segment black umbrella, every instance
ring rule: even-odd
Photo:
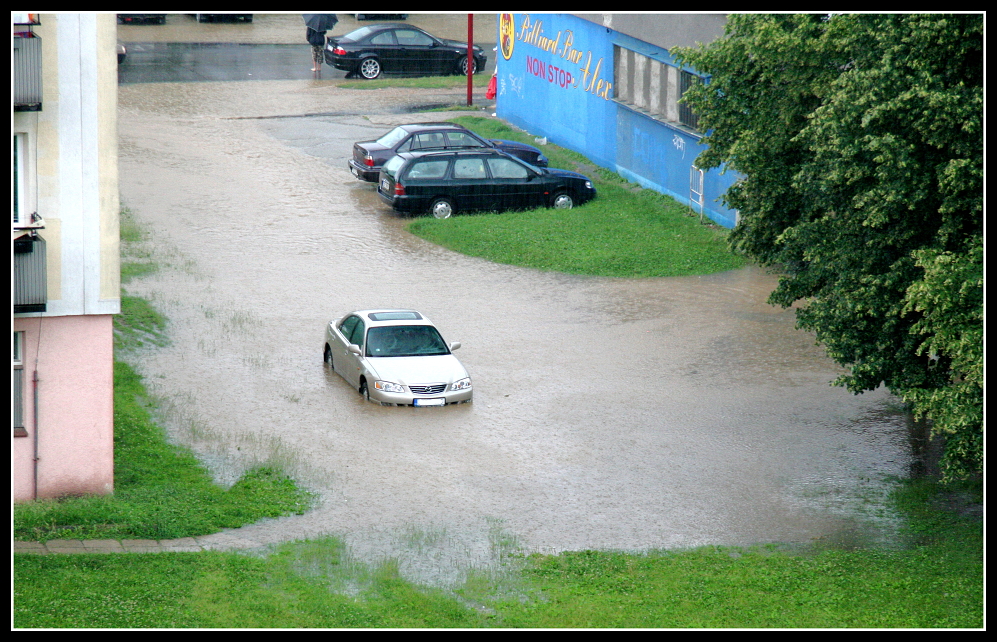
[[[338,20],[335,14],[302,14],[306,26],[315,31],[323,33],[333,29]]]

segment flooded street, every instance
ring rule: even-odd
[[[335,534],[362,560],[403,554],[402,573],[432,581],[450,581],[456,569],[491,564],[505,546],[543,552],[594,548],[642,550],[716,544],[826,541],[846,546],[889,536],[892,518],[877,511],[890,475],[904,476],[912,462],[907,429],[892,397],[882,391],[856,396],[828,384],[839,372],[808,334],[795,330],[793,313],[764,303],[776,280],[756,267],[703,277],[629,280],[572,276],[496,264],[457,254],[414,237],[366,184],[353,179],[345,165],[353,142],[378,136],[397,123],[439,119],[440,115],[405,115],[406,106],[461,101],[462,91],[446,97],[408,89],[346,90],[321,80],[136,84],[119,87],[121,200],[147,232],[158,273],[126,284],[128,293],[146,296],[170,319],[171,346],[145,350],[130,359],[163,402],[163,419],[174,439],[195,449],[222,483],[232,483],[249,466],[278,463],[322,498],[313,512],[241,528],[242,536],[266,543]],[[474,379],[474,403],[446,408],[394,408],[365,403],[322,359],[324,326],[350,310],[409,306],[429,316],[449,341],[462,341],[458,356]]]

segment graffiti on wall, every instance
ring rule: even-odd
[[[517,41],[531,48],[550,54],[541,58],[532,53],[525,55],[525,73],[563,89],[579,89],[607,100],[612,98],[612,83],[603,77],[603,57],[595,58],[592,51],[575,48],[575,34],[570,30],[559,30],[552,38],[544,31],[542,19],[533,19],[530,14],[520,15],[519,29],[515,24],[516,16],[507,13],[500,16],[499,31],[501,54],[505,60],[511,60]]]

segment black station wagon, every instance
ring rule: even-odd
[[[459,210],[487,210],[496,211],[550,207],[567,209],[595,198],[596,191],[590,179],[581,174],[565,170],[535,167],[497,150],[484,149],[471,151],[402,153],[388,160],[382,168],[378,188],[379,196],[397,211],[405,213],[427,212],[438,218],[448,218]]]
[[[380,170],[385,161],[400,152],[440,150],[496,148],[538,167],[546,167],[549,161],[537,147],[518,142],[498,139],[485,139],[457,124],[446,122],[427,122],[402,125],[396,127],[376,140],[353,143],[353,157],[347,162],[351,172],[359,179],[370,182],[378,182]]]

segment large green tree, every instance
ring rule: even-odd
[[[727,205],[740,211],[740,221],[730,237],[733,247],[784,274],[769,300],[784,307],[799,302],[798,327],[814,332],[831,357],[850,371],[836,382],[857,393],[885,385],[933,422],[934,432],[948,436],[944,468],[948,477],[962,477],[982,469],[983,410],[983,16],[978,14],[809,14],[805,15],[730,15],[725,37],[710,44],[677,52],[680,60],[708,76],[708,82],[688,90],[684,98],[699,115],[708,148],[698,157],[701,168],[725,167],[744,176],[723,196]]]

